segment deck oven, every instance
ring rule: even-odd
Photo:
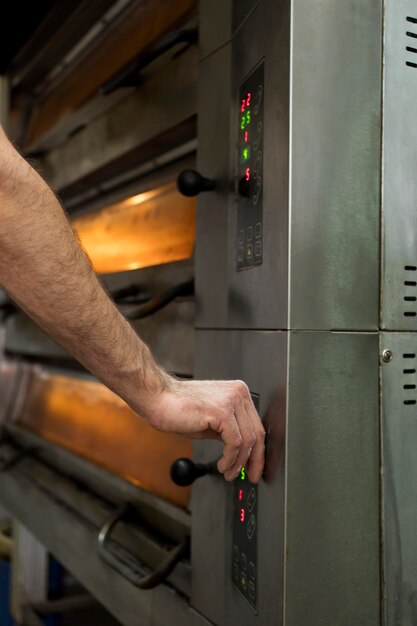
[[[40,360],[34,334],[23,340],[25,324],[11,315],[6,324],[6,355],[2,367],[3,444],[0,498],[123,624],[245,626],[413,626],[417,609],[417,551],[413,535],[417,524],[417,464],[415,457],[417,390],[417,259],[415,166],[417,159],[414,114],[417,97],[417,8],[412,0],[320,0],[201,0],[199,5],[197,157],[184,155],[169,164],[170,177],[178,175],[178,193],[167,178],[153,186],[156,199],[170,192],[169,206],[185,206],[180,199],[198,197],[194,255],[190,260],[134,270],[142,289],[129,290],[129,271],[105,279],[127,312],[157,301],[146,292],[162,281],[163,290],[180,297],[175,306],[195,306],[195,317],[172,321],[168,306],[137,329],[155,341],[168,368],[182,375],[214,379],[242,379],[247,383],[267,432],[265,473],[259,486],[250,485],[244,469],[233,483],[226,483],[213,469],[221,451],[219,442],[198,441],[191,452],[185,440],[172,441],[137,426],[128,410],[95,381],[56,360]],[[79,212],[78,227],[96,243],[107,227],[102,215]],[[184,364],[181,338],[173,351],[170,337],[184,337],[194,327],[193,356]],[[167,216],[167,224],[185,216],[176,238],[180,248],[192,218],[180,210]],[[126,212],[112,209],[113,218]]]

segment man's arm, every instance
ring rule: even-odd
[[[19,306],[51,336],[105,384],[121,397],[154,427],[165,432],[174,432],[195,438],[221,438],[225,445],[218,467],[228,480],[234,479],[243,465],[247,465],[249,478],[255,483],[260,479],[264,462],[264,430],[252,402],[247,386],[242,381],[179,381],[165,373],[155,362],[148,347],[144,344],[102,288],[85,254],[81,248],[57,199],[43,180],[15,150],[0,128],[0,282]]]

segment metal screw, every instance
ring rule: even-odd
[[[393,355],[392,351],[388,349],[384,349],[381,356],[383,362],[388,363],[393,360]]]

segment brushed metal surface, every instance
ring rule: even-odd
[[[289,337],[289,360],[287,436],[285,587],[285,626],[376,626],[380,624],[380,533],[379,460],[378,334],[315,332],[292,332]]]
[[[241,26],[243,21],[249,18],[251,12],[259,2],[259,0],[239,0],[233,4],[233,14],[232,19],[233,33]]]
[[[383,262],[382,305],[382,327],[388,330],[417,330],[416,300],[405,300],[405,298],[417,298],[417,271],[405,269],[417,266],[417,224],[416,220],[417,188],[415,181],[415,164],[417,156],[417,139],[415,127],[415,110],[417,95],[417,68],[405,65],[407,61],[417,63],[417,54],[406,50],[407,47],[417,48],[416,39],[406,33],[417,34],[417,24],[406,20],[408,16],[417,20],[417,12],[415,4],[412,0],[386,0],[385,5],[384,95],[383,214]]]
[[[231,584],[233,491],[232,485],[217,477],[201,478],[192,490],[192,605],[217,625],[236,624],[251,626],[257,623],[267,626],[281,624],[283,599],[284,525],[284,483],[286,356],[286,333],[278,332],[228,331],[197,331],[198,356],[196,366],[197,376],[209,378],[218,377],[244,379],[254,393],[259,394],[261,415],[268,433],[270,450],[265,477],[258,489],[258,537],[262,538],[258,543],[258,598],[259,614],[258,617]],[[195,447],[195,459],[199,461],[211,461],[219,456],[219,448],[211,443],[199,442]]]
[[[378,325],[380,168],[381,138],[381,80],[382,0],[319,1],[292,0],[291,91],[291,131],[290,300],[289,327],[304,329],[376,329]]]
[[[201,59],[207,56],[227,43],[231,37],[232,4],[233,0],[199,0],[199,55]],[[207,77],[199,75],[199,83],[206,80]]]
[[[198,195],[197,204],[196,238],[195,259],[196,293],[196,327],[225,327],[227,323],[228,278],[227,271],[229,248],[229,195],[230,191],[229,170],[230,147],[228,139],[230,127],[229,123],[231,55],[231,46],[227,45],[203,61],[199,65],[199,100],[197,169],[203,175],[216,181],[216,190]]]
[[[290,1],[262,0],[234,36],[233,44],[232,67],[231,134],[230,143],[232,147],[230,179],[234,182],[236,166],[237,118],[240,110],[239,85],[264,57],[264,118],[265,124],[263,134],[263,263],[248,270],[236,272],[237,213],[234,203],[234,193],[230,198],[230,226],[228,264],[229,284],[228,327],[252,329],[285,329],[287,325],[288,234],[289,135],[290,25]]]
[[[390,349],[393,355],[392,361],[381,365],[382,436],[383,492],[383,525],[384,571],[385,589],[384,598],[386,626],[415,626],[417,618],[417,547],[415,539],[417,528],[417,462],[416,451],[417,429],[417,373],[417,334],[404,332],[400,333],[381,333],[381,350]]]

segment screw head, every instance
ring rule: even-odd
[[[384,363],[388,363],[392,361],[393,357],[393,355],[392,351],[388,349],[384,349],[381,356],[382,360]]]

